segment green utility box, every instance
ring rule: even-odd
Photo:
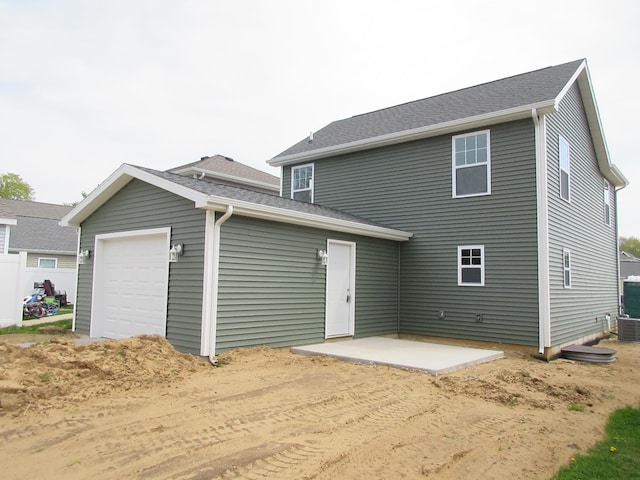
[[[624,294],[624,310],[625,314],[632,318],[640,319],[640,281],[635,281],[625,280],[623,292]]]

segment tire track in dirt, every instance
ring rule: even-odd
[[[424,398],[416,398],[407,395],[408,387],[397,390],[387,389],[372,396],[357,396],[350,406],[351,410],[356,410],[357,414],[336,414],[331,424],[323,423],[321,428],[306,429],[308,434],[314,433],[313,445],[297,443],[290,448],[247,462],[243,465],[236,465],[213,478],[227,479],[238,478],[264,478],[265,474],[285,478],[336,478],[333,474],[318,476],[349,455],[351,451],[358,450],[370,457],[376,457],[370,448],[358,448],[363,442],[370,443],[387,434],[405,421],[412,421],[427,411],[432,414],[433,407],[424,405]],[[332,440],[332,435],[338,435],[352,445],[346,453],[342,445],[337,445]],[[301,430],[296,438],[298,442],[307,436]],[[183,478],[201,478],[186,476]]]

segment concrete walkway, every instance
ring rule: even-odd
[[[68,313],[70,314],[66,314],[51,316],[45,316],[41,318],[37,319],[27,320],[23,320],[22,323],[23,326],[27,326],[43,324],[63,320],[73,319],[73,313]]]
[[[439,375],[451,372],[474,365],[499,359],[504,357],[504,352],[421,342],[417,341],[395,339],[386,337],[369,337],[360,339],[332,342],[291,348],[292,353],[307,355],[328,355],[348,362],[391,366],[395,367],[421,370],[433,375]]]

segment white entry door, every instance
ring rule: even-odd
[[[94,260],[94,277],[92,315],[90,333],[91,337],[103,337],[115,339],[125,338],[141,334],[153,334],[166,335],[166,319],[168,288],[168,257],[170,228],[101,235],[96,235],[96,248]]]
[[[327,244],[328,262],[326,280],[326,310],[325,337],[330,338],[354,335],[355,298],[355,243],[333,240],[328,240]]]

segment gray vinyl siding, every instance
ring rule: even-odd
[[[396,242],[369,238],[292,225],[237,216],[232,216],[221,228],[221,239],[216,352],[222,352],[233,348],[260,345],[275,347],[324,342],[326,269],[317,258],[317,249],[327,249],[327,238],[356,242],[356,286],[355,337],[397,332],[397,312],[398,248]]]
[[[199,355],[202,314],[205,212],[194,208],[193,202],[138,180],[133,180],[81,224],[81,234],[80,249],[94,250],[95,235],[117,232],[166,227],[171,227],[171,242],[184,244],[184,253],[177,263],[170,263],[166,337],[178,350]],[[93,276],[93,256],[87,263],[79,266],[79,276],[76,311],[76,332],[89,334]]]
[[[410,241],[401,244],[400,316],[400,332],[531,345],[538,345],[537,211],[534,128],[531,119],[490,126],[491,145],[492,195],[467,198],[452,198],[452,134],[344,155],[315,161],[315,203],[340,209],[415,234]],[[474,287],[457,285],[457,246],[485,245],[485,287]],[[290,196],[290,166],[283,169],[283,196]],[[476,314],[483,314],[483,323],[476,322]],[[437,318],[440,311],[445,311],[445,320]]]
[[[604,216],[603,185],[604,179],[598,167],[579,90],[575,84],[561,102],[559,111],[547,117],[547,139],[549,219],[551,314],[551,334],[552,345],[559,345],[603,330],[605,313],[609,313],[615,318],[618,305],[617,278],[616,195],[611,191],[611,224],[606,226]],[[570,204],[560,198],[559,187],[558,140],[559,134],[570,143]],[[570,249],[572,264],[572,289],[563,288],[562,248]]]

